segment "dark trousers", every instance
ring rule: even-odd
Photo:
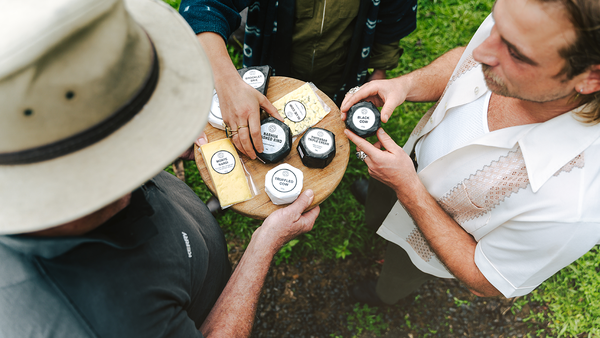
[[[437,277],[423,272],[413,264],[405,250],[392,242],[388,242],[383,267],[377,284],[376,291],[381,300],[389,304],[394,304],[398,301],[417,289],[426,281]],[[379,228],[397,200],[396,194],[391,188],[375,179],[370,178],[367,196],[365,212],[365,218],[367,226],[375,230]]]

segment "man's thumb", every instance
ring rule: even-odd
[[[300,194],[298,198],[289,206],[287,207],[291,209],[291,211],[296,212],[299,214],[301,214],[309,207],[312,202],[314,198],[314,192],[310,189],[308,189],[301,194]]]

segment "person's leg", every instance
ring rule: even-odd
[[[367,227],[368,227],[376,231],[381,225],[394,205],[397,200],[397,197],[395,191],[383,183],[370,177],[365,207],[365,219]]]
[[[413,264],[405,250],[392,242],[388,242],[385,255],[384,264],[381,273],[377,282],[376,291],[377,296],[385,303],[390,304],[394,304],[420,287],[426,281],[432,279],[436,279],[437,277],[423,272]]]

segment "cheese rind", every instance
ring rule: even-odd
[[[374,135],[380,127],[381,121],[380,112],[374,104],[370,102],[359,102],[350,108],[346,120],[346,127],[357,135],[364,138]]]
[[[215,90],[213,90],[213,94],[211,107],[208,118],[208,122],[214,127],[218,129],[225,130],[225,129],[222,118],[218,96]]]
[[[288,156],[291,151],[292,139],[291,131],[287,125],[278,120],[273,117],[269,117],[261,121],[261,135],[263,143],[263,153],[257,153],[257,157],[265,163],[276,163]]]
[[[328,113],[315,92],[309,83],[306,83],[299,88],[287,94],[272,104],[284,119],[284,121],[290,128],[292,132],[292,136],[296,136],[300,134],[310,127],[314,125],[324,118]]]
[[[267,65],[263,66],[255,66],[238,69],[238,72],[244,81],[251,86],[256,89],[264,95],[266,95],[268,87],[270,77],[272,73],[272,68]]]
[[[330,131],[320,128],[310,128],[302,137],[297,147],[298,153],[304,165],[311,168],[325,168],[328,164],[332,162],[336,154],[335,135]]]
[[[252,198],[252,194],[238,155],[230,139],[227,138],[205,144],[200,147],[204,161],[215,187],[219,201],[222,207],[226,207]]]
[[[286,163],[284,163],[268,171],[265,178],[265,191],[271,200],[275,205],[288,204],[294,202],[301,192],[303,187],[303,172],[300,170]]]

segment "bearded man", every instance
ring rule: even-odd
[[[581,256],[600,242],[600,160],[600,2],[593,0],[497,0],[491,15],[483,22],[467,47],[450,51],[426,67],[398,78],[367,83],[355,93],[347,96],[341,107],[343,116],[353,104],[365,99],[382,107],[382,121],[387,122],[395,107],[406,101],[437,101],[436,105],[423,117],[402,149],[381,128],[377,134],[379,141],[373,145],[348,131],[347,135],[356,145],[372,176],[366,202],[367,224],[382,224],[377,233],[390,241],[379,281],[364,281],[351,290],[356,299],[373,304],[393,304],[432,278],[457,278],[478,296],[520,296],[530,292],[555,273]]]

